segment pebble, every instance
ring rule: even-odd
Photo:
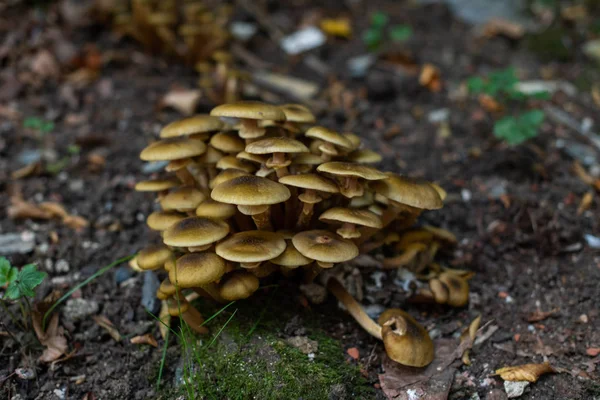
[[[0,235],[0,249],[2,249],[2,255],[21,254],[25,254],[30,252],[34,249],[35,245],[35,236],[33,232],[29,231],[25,231],[20,233],[8,233]]]
[[[239,40],[244,42],[249,40],[255,35],[258,30],[257,24],[247,22],[239,21],[235,21],[230,24],[229,30],[232,36]]]
[[[600,39],[595,39],[584,43],[583,47],[583,51],[586,56],[590,58],[599,63],[600,63]]]
[[[312,353],[316,353],[318,350],[318,341],[312,340],[305,336],[293,336],[286,339],[286,343],[293,347],[297,348],[299,350],[303,353],[308,355]]]
[[[584,234],[584,238],[586,241],[587,245],[591,248],[595,249],[599,249],[600,247],[600,238],[596,236],[594,236],[590,234]]]
[[[59,389],[55,389],[53,392],[55,396],[56,396],[61,400],[65,399],[66,395],[66,388],[62,387],[64,388]]]
[[[283,49],[287,54],[294,55],[316,48],[322,45],[326,42],[326,36],[321,30],[314,26],[308,26],[293,33],[281,39],[280,44]]]
[[[72,298],[67,301],[65,306],[63,309],[63,314],[65,318],[73,321],[82,319],[86,317],[94,314],[98,312],[99,306],[97,302],[93,300],[89,300],[81,298]]]
[[[22,164],[28,165],[37,162],[41,160],[41,154],[39,150],[37,149],[32,149],[34,150],[28,149],[30,150],[22,150],[17,157],[18,161]]]
[[[68,262],[64,259],[60,259],[55,263],[54,268],[57,273],[68,273],[70,270],[70,266]]]
[[[508,398],[515,398],[520,397],[524,393],[525,389],[530,383],[526,381],[504,381],[504,387]]]
[[[69,182],[69,190],[73,192],[80,192],[84,190],[84,181],[80,179],[74,179]]]
[[[146,163],[142,166],[141,171],[146,174],[151,174],[157,172],[158,172],[164,169],[168,163],[168,161],[159,161],[155,162],[148,162]]]
[[[132,269],[127,266],[121,266],[116,270],[114,278],[115,279],[115,283],[118,285],[130,278],[132,275]]]
[[[160,284],[160,282],[156,275],[153,271],[144,271],[144,280],[142,288],[142,294],[141,305],[150,312],[156,314],[158,310],[160,303],[156,297],[156,292]]]
[[[370,67],[375,63],[376,59],[375,55],[371,54],[362,55],[350,58],[347,62],[347,67],[351,76],[354,78],[363,78],[367,73]]]
[[[385,311],[385,307],[379,304],[372,304],[364,307],[364,311],[366,312],[369,317],[376,320],[383,311]]]
[[[450,112],[448,108],[442,108],[440,109],[434,110],[430,112],[427,116],[427,118],[428,122],[433,123],[439,123],[448,121],[448,120],[450,116]]]
[[[464,202],[470,202],[470,201],[472,198],[472,194],[470,190],[466,189],[462,189],[461,192],[461,197]]]

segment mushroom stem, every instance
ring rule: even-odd
[[[263,230],[272,231],[273,229],[272,225],[270,221],[270,206],[266,211],[258,214],[252,215],[252,217],[255,223],[258,230]]]
[[[312,283],[317,276],[321,273],[322,269],[322,268],[315,263],[310,264],[303,267],[304,273],[303,280],[305,284],[307,284]]]
[[[397,256],[392,257],[384,259],[382,263],[382,269],[390,269],[399,268],[407,265],[414,260],[418,253],[425,250],[426,246],[421,243],[414,243],[409,245],[403,253]]]
[[[299,230],[303,230],[304,229],[309,225],[312,218],[314,206],[314,204],[310,203],[303,203],[303,206],[299,216],[298,219],[297,225]]]
[[[209,333],[209,329],[202,325],[205,320],[199,311],[195,307],[190,304],[187,310],[181,314],[182,319],[196,332],[201,334],[205,334]]]
[[[196,186],[196,181],[193,176],[186,167],[178,170],[175,173],[179,180],[185,185],[192,186]]]
[[[336,278],[332,277],[327,281],[327,287],[332,294],[345,306],[349,314],[370,334],[376,338],[382,340],[382,328],[366,314],[362,307],[346,290],[340,282]]]
[[[266,131],[265,129],[258,126],[258,120],[254,119],[242,118],[240,122],[241,122],[241,127],[239,132],[241,137],[246,139],[247,144],[253,141],[253,139],[263,136]]]

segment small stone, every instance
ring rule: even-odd
[[[35,237],[33,232],[29,231],[25,231],[21,233],[8,233],[0,235],[0,249],[2,249],[2,255],[21,254],[25,254],[30,252],[34,249],[35,245]]]
[[[94,314],[98,312],[99,306],[96,301],[79,298],[72,298],[67,300],[66,304],[63,310],[63,314],[65,318],[73,321],[82,319],[86,317]]]
[[[115,275],[115,283],[118,285],[130,278],[132,275],[132,271],[130,267],[126,266],[121,266],[116,270]]]
[[[507,396],[505,392],[500,389],[491,389],[486,395],[485,399],[488,400],[506,400]]]
[[[369,305],[364,307],[364,310],[370,318],[375,319],[377,319],[382,312],[385,311],[385,307],[379,304],[371,304]]]
[[[57,273],[68,273],[70,270],[70,266],[68,262],[69,261],[63,260],[65,259],[60,259],[55,263],[54,268]]]
[[[371,54],[366,54],[350,58],[347,62],[347,67],[350,73],[353,78],[363,78],[367,73],[370,67],[375,63],[376,59],[375,55]]]
[[[515,398],[520,397],[524,393],[525,389],[530,383],[526,381],[504,381],[504,387],[508,398]]]
[[[41,160],[41,154],[39,150],[35,149],[31,150],[22,150],[17,157],[18,161],[22,164],[28,165],[37,162]]]
[[[239,21],[235,21],[230,24],[229,30],[232,36],[239,40],[243,42],[247,41],[255,35],[258,30],[257,24],[247,22]]]
[[[164,169],[168,163],[168,161],[159,161],[155,162],[151,162],[145,163],[142,167],[141,171],[146,174],[151,174],[157,172],[158,172]]]
[[[80,192],[84,190],[84,181],[80,179],[74,179],[69,182],[69,190],[73,192]]]
[[[142,297],[141,302],[142,306],[152,313],[157,314],[160,302],[159,303],[156,297],[156,292],[160,284],[160,282],[156,275],[153,271],[144,271],[144,280],[142,288]]]
[[[327,296],[327,290],[322,286],[318,284],[314,283],[306,284],[300,286],[300,291],[306,296],[310,303],[315,304],[322,304],[325,300]]]
[[[595,249],[599,249],[600,247],[600,239],[599,237],[588,234],[584,234],[584,238],[586,242],[589,247]]]
[[[53,392],[56,397],[61,400],[65,399],[66,395],[66,388],[61,388],[59,389],[55,389]]]
[[[427,118],[428,122],[433,123],[438,123],[447,122],[450,116],[450,110],[447,108],[442,108],[440,109],[434,110],[428,113]]]
[[[316,353],[318,350],[318,341],[312,340],[305,336],[294,336],[286,339],[286,343],[293,347],[297,348],[299,350],[304,354]]]

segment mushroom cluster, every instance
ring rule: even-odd
[[[457,287],[469,288],[465,276],[438,267],[432,260],[440,245],[456,241],[449,232],[427,226],[413,228],[422,211],[442,208],[445,194],[442,188],[434,184],[378,170],[373,165],[382,160],[380,155],[361,146],[360,137],[351,133],[340,133],[315,124],[315,117],[305,106],[294,104],[276,106],[259,102],[237,102],[217,106],[207,115],[200,115],[173,122],[162,129],[159,139],[144,149],[139,157],[146,161],[166,161],[166,176],[136,184],[137,191],[156,192],[160,209],[147,216],[147,226],[160,234],[162,241],[141,251],[135,259],[137,266],[144,270],[164,269],[168,276],[159,287],[158,297],[169,302],[171,315],[178,315],[199,333],[206,333],[202,316],[181,294],[180,290],[190,289],[217,302],[226,302],[251,297],[265,278],[278,273],[286,277],[300,276],[309,283],[323,271],[383,246],[392,247],[401,254],[384,260],[384,268],[408,267],[430,280],[430,288],[423,288],[419,294],[448,305],[463,306],[467,301]],[[330,278],[326,287],[343,303],[354,318],[372,335],[384,341],[387,354],[397,362],[412,366],[425,366],[433,360],[433,344],[426,331],[419,323],[402,310],[392,309],[382,315],[378,322],[372,321],[336,278]]]

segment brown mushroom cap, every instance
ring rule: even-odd
[[[207,198],[202,192],[195,188],[190,186],[183,186],[167,194],[160,202],[161,205],[164,210],[176,210],[185,211],[194,209]]]
[[[352,143],[350,140],[339,133],[324,127],[320,126],[314,126],[307,130],[305,134],[308,137],[321,140],[346,149],[352,149]]]
[[[219,287],[219,293],[224,300],[233,301],[248,298],[259,288],[259,279],[251,273],[249,272],[238,270],[226,275]]]
[[[160,140],[149,145],[140,154],[140,158],[145,161],[168,161],[191,157],[201,156],[206,150],[206,145],[202,140],[182,137],[173,138]]]
[[[308,174],[303,174],[289,175],[279,178],[279,183],[294,187],[310,190],[315,190],[330,193],[338,193],[339,191],[338,186],[332,181],[319,175],[310,173]]]
[[[161,138],[166,138],[189,135],[193,134],[216,131],[222,128],[223,124],[219,118],[206,115],[198,115],[193,117],[182,119],[171,123],[167,125],[161,130],[160,135]]]
[[[176,262],[176,267],[169,271],[169,278],[171,282],[175,282],[180,288],[190,288],[203,286],[216,281],[220,279],[226,271],[226,263],[222,258],[213,253],[205,252],[200,253],[193,253],[187,254],[179,258]]]
[[[209,186],[211,189],[220,184],[237,177],[248,175],[249,173],[245,171],[239,169],[231,168],[222,170],[210,183]]]
[[[447,191],[441,187],[441,186],[436,183],[432,182],[430,182],[430,184],[438,193],[442,201],[446,201],[445,200],[447,196]]]
[[[305,153],[310,151],[303,143],[291,138],[285,137],[271,137],[269,138],[261,139],[246,145],[245,152],[252,154],[270,154],[279,152],[280,153]]]
[[[267,231],[252,230],[254,231],[248,231],[236,233],[217,245],[215,250],[217,254],[226,260],[248,264],[261,262],[270,260],[282,254],[286,248],[286,244],[285,240],[281,234]]]
[[[229,225],[225,222],[221,220],[199,217],[191,217],[182,220],[172,226],[165,231],[163,237],[164,243],[170,246],[183,247],[191,247],[208,245],[217,241],[225,237],[229,232]]]
[[[256,169],[255,165],[252,164],[243,160],[239,159],[232,155],[226,156],[221,158],[216,164],[216,168],[224,170],[225,169],[236,169],[244,171],[248,173],[253,173]]]
[[[215,201],[211,199],[207,199],[199,205],[196,209],[196,216],[201,217],[214,218],[223,219],[227,219],[235,215],[237,209],[234,205],[222,203]]]
[[[286,117],[283,111],[279,107],[261,102],[255,101],[241,101],[233,103],[219,105],[211,110],[210,115],[218,117],[227,117],[263,120],[284,121]]]
[[[382,335],[387,355],[393,360],[401,364],[414,367],[423,367],[431,363],[434,357],[434,345],[427,331],[412,317],[407,313],[399,309],[389,309],[383,312],[377,322],[382,326]]]
[[[290,191],[285,185],[269,180],[269,179],[251,175],[246,175],[232,179],[215,186],[211,193],[211,198],[216,201],[229,204],[254,206],[257,205],[268,205],[280,203],[289,199],[291,195]]]
[[[165,278],[161,283],[158,290],[163,293],[169,297],[174,295],[177,291],[177,287],[170,282],[169,278]]]
[[[396,202],[420,209],[425,209],[429,210],[442,208],[443,203],[437,191],[427,182],[393,174],[388,174],[388,178],[384,180],[373,183],[371,186],[377,193]]]
[[[168,300],[167,305],[168,303],[168,311],[171,316],[176,317],[185,313],[190,307],[189,302],[186,301],[184,297],[182,297],[178,300],[173,298],[169,299]]]
[[[293,164],[300,165],[320,165],[323,161],[323,159],[319,156],[315,154],[309,153],[301,153],[299,154],[293,158]]]
[[[359,149],[361,150],[356,150],[351,153],[346,157],[348,161],[357,163],[362,164],[373,164],[378,163],[382,161],[382,157],[380,154],[369,149]]]
[[[264,156],[256,154],[251,154],[244,151],[240,151],[236,156],[236,158],[243,160],[252,162],[260,164],[264,164],[267,162],[268,158],[267,156]]]
[[[356,257],[360,253],[357,247],[352,241],[346,240],[333,233],[326,230],[312,230],[298,233],[292,238],[292,242],[297,250],[303,255],[308,258],[325,263],[336,263],[348,261]]]
[[[463,307],[468,303],[469,299],[469,285],[466,279],[456,274],[451,273],[447,272],[443,272],[438,276],[438,280],[446,285],[449,291],[449,295],[446,304],[455,307]]]
[[[228,153],[237,153],[243,151],[245,146],[245,142],[235,133],[229,132],[221,132],[212,136],[210,140],[210,145],[216,149],[223,152]]]
[[[342,135],[350,141],[352,145],[351,150],[353,151],[358,149],[361,145],[361,140],[359,136],[353,133],[347,132],[346,133],[342,133]]]
[[[296,249],[291,240],[287,240],[286,243],[287,245],[285,251],[280,255],[270,260],[271,263],[282,266],[290,268],[297,268],[297,267],[310,264],[313,260],[304,256]]]
[[[317,167],[317,171],[327,173],[338,176],[355,177],[361,178],[367,180],[384,180],[388,178],[388,175],[372,167],[360,164],[347,162],[334,161],[324,163]]]
[[[286,120],[290,122],[303,123],[315,123],[315,117],[311,111],[306,107],[300,104],[286,104],[279,107],[286,116]]]
[[[167,229],[176,223],[186,218],[186,216],[177,212],[169,211],[158,211],[150,214],[147,218],[146,222],[150,229],[159,231],[163,231]]]
[[[340,207],[335,207],[325,211],[325,212],[320,215],[319,220],[326,221],[331,221],[343,223],[349,223],[364,226],[375,228],[382,228],[382,223],[380,217],[373,213],[367,210],[355,209]]]
[[[170,249],[166,246],[162,244],[156,244],[147,247],[140,251],[137,257],[137,263],[140,268],[144,270],[155,270],[163,267],[166,262],[172,257],[172,253]]]
[[[170,179],[156,179],[154,180],[149,180],[138,182],[135,186],[136,191],[144,192],[148,191],[149,192],[163,191],[180,185],[180,182],[178,180]]]

